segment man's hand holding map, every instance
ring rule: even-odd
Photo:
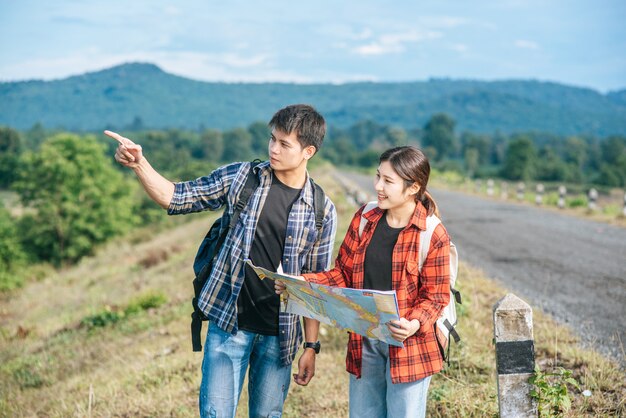
[[[391,345],[402,347],[402,343],[393,338],[386,324],[390,321],[399,320],[398,306],[395,291],[381,291],[333,287],[306,282],[295,276],[272,272],[266,269],[253,265],[250,260],[245,260],[261,279],[269,278],[284,283],[286,290],[281,296],[281,311],[287,312],[315,319],[330,325],[371,338],[377,339]]]

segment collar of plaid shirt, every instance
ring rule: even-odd
[[[419,201],[409,221],[409,225],[413,225],[420,230],[426,230],[426,218],[428,214],[426,208]],[[370,228],[376,225],[382,216],[385,212],[377,206],[363,215],[368,221]]]

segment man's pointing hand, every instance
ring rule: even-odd
[[[133,168],[137,167],[143,158],[142,147],[129,139],[111,131],[105,130],[104,134],[116,140],[119,144],[115,154],[115,160],[122,165],[126,167]]]

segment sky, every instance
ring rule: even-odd
[[[626,0],[470,0],[412,0],[376,1],[372,0],[314,1],[213,1],[114,0],[102,1],[80,0],[0,0],[0,82],[33,79],[57,79],[103,69],[127,62],[151,62],[171,73],[203,81],[250,82],[341,83],[355,81],[415,81],[439,78],[492,80],[515,79],[535,79],[591,88],[603,92],[626,88]]]

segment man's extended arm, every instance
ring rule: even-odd
[[[144,156],[133,170],[147,193],[150,197],[152,199],[164,209],[168,208],[174,194],[175,187],[173,183],[162,176],[152,167]]]
[[[165,209],[168,208],[174,194],[175,187],[173,183],[162,176],[154,169],[143,155],[141,146],[126,138],[112,131],[103,131],[106,135],[116,140],[119,144],[115,154],[116,161],[126,167],[133,169],[139,180],[149,196],[158,204]]]

